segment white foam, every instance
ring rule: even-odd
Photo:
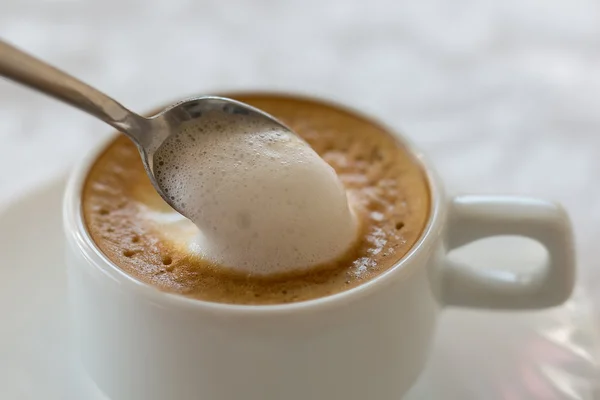
[[[191,247],[204,257],[221,265],[252,274],[265,275],[309,268],[337,257],[349,249],[357,236],[357,221],[348,204],[346,193],[334,170],[304,141],[282,129],[245,115],[223,117],[219,114],[202,115],[202,124],[192,124],[184,127],[175,138],[170,138],[159,150],[155,158],[155,171],[160,184],[174,203],[202,231]]]

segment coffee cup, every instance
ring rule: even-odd
[[[393,267],[375,278],[349,290],[311,300],[288,304],[245,305],[208,302],[161,291],[137,280],[124,272],[99,250],[88,233],[82,215],[82,188],[89,169],[106,144],[101,144],[75,168],[69,181],[64,200],[64,227],[68,244],[66,254],[73,341],[81,366],[100,391],[113,400],[178,400],[199,399],[214,400],[397,399],[410,388],[424,367],[440,311],[448,307],[465,307],[502,310],[538,309],[559,305],[569,297],[573,287],[575,271],[573,240],[569,218],[561,207],[551,202],[524,197],[477,195],[447,196],[439,177],[428,160],[402,137],[396,139],[411,150],[425,172],[431,196],[429,219],[419,240]],[[476,240],[497,235],[516,235],[531,238],[544,245],[548,253],[547,261],[534,272],[523,274],[506,271],[491,271],[476,265],[462,265],[448,259],[447,252]]]

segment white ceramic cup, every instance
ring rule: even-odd
[[[575,268],[572,233],[568,217],[560,206],[546,201],[520,197],[472,196],[446,197],[439,178],[419,153],[413,152],[426,172],[432,197],[429,221],[419,241],[392,269],[358,287],[326,297],[298,303],[275,305],[235,305],[206,302],[162,292],[125,274],[95,246],[84,225],[81,208],[81,191],[87,172],[104,146],[100,146],[73,171],[66,193],[64,209],[71,316],[74,341],[82,366],[96,386],[112,400],[331,400],[398,400],[411,386],[424,366],[440,310],[447,305],[494,309],[531,309],[555,306],[565,301],[572,291]],[[532,274],[519,274],[451,263],[447,258],[448,251],[478,239],[497,235],[519,235],[538,240],[548,251],[547,263]]]

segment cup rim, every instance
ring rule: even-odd
[[[259,305],[221,303],[192,298],[177,294],[162,291],[133,277],[121,269],[100,250],[91,237],[85,225],[83,216],[81,196],[86,177],[94,162],[118,133],[111,134],[95,146],[73,169],[67,183],[63,201],[63,225],[66,238],[84,258],[88,265],[105,277],[155,303],[222,313],[226,312],[240,314],[276,314],[309,310],[342,304],[370,294],[392,277],[399,274],[405,275],[418,266],[413,262],[425,248],[431,245],[439,235],[444,217],[444,189],[440,179],[428,158],[397,130],[358,110],[320,96],[308,96],[303,94],[272,91],[231,91],[220,96],[226,97],[245,96],[273,96],[296,99],[323,104],[345,111],[381,127],[391,134],[408,152],[420,166],[427,180],[430,198],[430,207],[428,220],[419,238],[407,253],[391,267],[379,275],[353,288],[330,295],[313,299],[290,303]]]

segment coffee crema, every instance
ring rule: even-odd
[[[120,135],[108,146],[91,167],[83,188],[82,207],[85,224],[95,244],[109,259],[125,272],[138,280],[164,291],[208,301],[239,304],[271,304],[295,302],[327,296],[353,288],[381,274],[397,263],[419,239],[429,217],[430,199],[426,176],[417,161],[387,130],[377,124],[351,112],[316,100],[268,94],[231,96],[265,111],[281,120],[305,140],[336,172],[344,186],[362,228],[357,244],[334,261],[301,272],[263,277],[232,271],[202,258],[189,249],[189,238],[198,233],[196,226],[178,214],[160,198],[149,181],[136,148],[127,137]]]

